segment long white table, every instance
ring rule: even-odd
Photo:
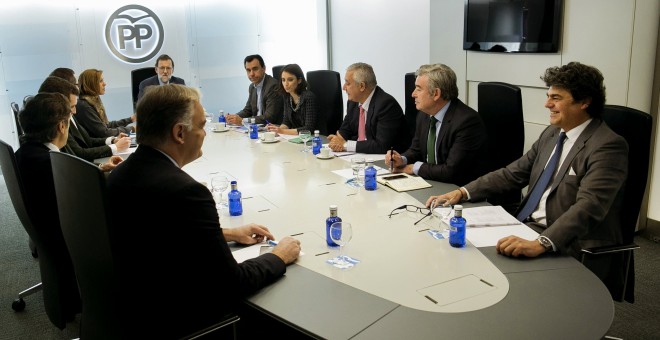
[[[209,133],[203,144],[203,157],[183,168],[195,178],[209,183],[212,176],[222,173],[237,181],[243,196],[244,215],[230,218],[225,210],[220,217],[222,227],[232,227],[251,222],[265,225],[278,237],[293,235],[301,240],[305,255],[289,267],[284,278],[254,294],[247,302],[269,315],[311,336],[325,338],[354,338],[374,339],[411,337],[418,338],[518,338],[553,339],[563,338],[598,339],[608,330],[613,318],[614,308],[607,289],[589,270],[570,257],[544,256],[533,259],[512,259],[497,255],[492,247],[476,248],[469,244],[463,249],[451,248],[446,240],[436,240],[420,229],[442,229],[438,218],[428,218],[414,227],[421,214],[409,212],[387,218],[391,210],[404,204],[421,206],[428,196],[454,189],[453,185],[435,182],[431,189],[400,193],[379,185],[378,190],[371,192],[345,185],[346,180],[330,171],[349,167],[350,163],[342,159],[321,160],[309,153],[300,152],[303,146],[285,141],[268,144],[251,140],[242,132]],[[337,253],[325,245],[325,221],[331,204],[338,205],[340,218],[353,224],[354,236],[344,252],[362,261],[350,270],[340,270],[324,262]]]

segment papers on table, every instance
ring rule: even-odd
[[[347,169],[333,170],[332,172],[346,179],[350,179],[354,178],[353,171],[351,168]],[[374,165],[374,167],[377,171],[377,176],[387,174],[391,173],[388,171],[390,170],[380,167]],[[359,173],[360,176],[364,176],[364,169],[361,169]]]
[[[232,252],[232,254],[237,262],[237,263],[241,263],[247,260],[258,257],[260,255],[271,251],[273,247],[268,245],[268,243],[264,242],[248,246]],[[300,251],[299,256],[303,256],[304,252]]]
[[[538,233],[519,221],[500,206],[480,206],[482,207],[464,208],[462,215],[466,220],[468,229],[466,232],[466,238],[476,247],[496,246],[498,240],[505,237],[513,235],[529,240],[533,240],[538,237]],[[452,210],[449,214],[446,207],[439,207],[434,210],[434,215],[441,216],[444,223],[448,225],[450,219],[454,214]]]
[[[131,147],[126,150],[121,152],[116,153],[115,155],[121,156],[124,160],[125,159],[137,149],[137,147]]]

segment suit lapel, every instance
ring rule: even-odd
[[[456,100],[452,100],[452,101],[446,105],[450,105],[446,112],[442,122],[440,130],[438,136],[436,140],[436,145],[442,145],[440,141],[443,141],[445,136],[449,130],[452,119],[455,114],[455,112],[457,105]],[[438,156],[436,151],[436,161]]]
[[[77,126],[78,126],[78,122],[73,123],[72,121],[70,124],[69,133],[71,133],[74,138],[78,143],[79,144],[84,147],[89,147],[89,145],[87,145],[86,141],[83,137]]]
[[[554,191],[557,186],[561,182],[568,171],[573,160],[578,153],[584,148],[586,143],[590,138],[596,130],[600,124],[600,120],[594,119],[585,129],[580,135],[576,141],[573,145],[571,149],[562,163],[552,183],[550,192]]]
[[[367,121],[365,125],[365,133],[368,139],[373,139],[373,131],[372,127],[375,127],[377,124],[376,118],[374,113],[376,112],[378,94],[381,89],[377,86],[372,97],[370,102],[369,107],[367,114]],[[359,115],[359,108],[358,110],[358,117]]]
[[[552,127],[554,128],[553,133],[548,137],[544,140],[540,147],[539,154],[536,159],[530,178],[530,183],[529,181],[530,188],[533,188],[543,171],[545,167],[548,162],[556,143],[560,130],[560,129]]]

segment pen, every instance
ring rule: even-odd
[[[278,245],[278,242],[273,240],[267,240],[267,244],[274,247],[274,246]]]
[[[390,162],[390,172],[393,172],[393,165],[394,161],[393,156],[394,149],[392,145],[390,152],[391,159]]]

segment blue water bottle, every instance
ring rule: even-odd
[[[466,220],[462,216],[462,205],[455,205],[454,208],[455,213],[453,217],[449,221],[450,228],[449,233],[449,244],[453,247],[459,248],[464,247],[466,243],[465,239],[466,227]]]
[[[251,118],[251,123],[249,127],[249,135],[250,139],[258,139],[258,127],[256,123],[254,118]]]
[[[328,246],[333,247],[338,247],[338,246],[331,238],[330,233],[330,229],[333,223],[337,222],[341,222],[342,220],[341,218],[337,216],[337,205],[330,205],[330,215],[331,216],[326,219],[326,241]]]
[[[219,111],[218,122],[221,123],[226,123],[226,121],[225,114],[223,110],[221,110]]]
[[[312,140],[312,144],[313,146],[312,150],[314,155],[318,155],[320,152],[321,147],[322,149],[322,141],[319,135],[320,135],[320,131],[319,130],[315,130],[314,132],[314,136]]]
[[[377,189],[377,182],[376,180],[377,170],[374,168],[372,159],[368,159],[366,162],[366,167],[364,171],[365,173],[365,189],[369,191],[373,191]]]
[[[229,211],[231,216],[241,216],[243,211],[242,206],[242,196],[241,192],[237,190],[237,181],[231,181],[231,190],[228,194],[229,207]]]

